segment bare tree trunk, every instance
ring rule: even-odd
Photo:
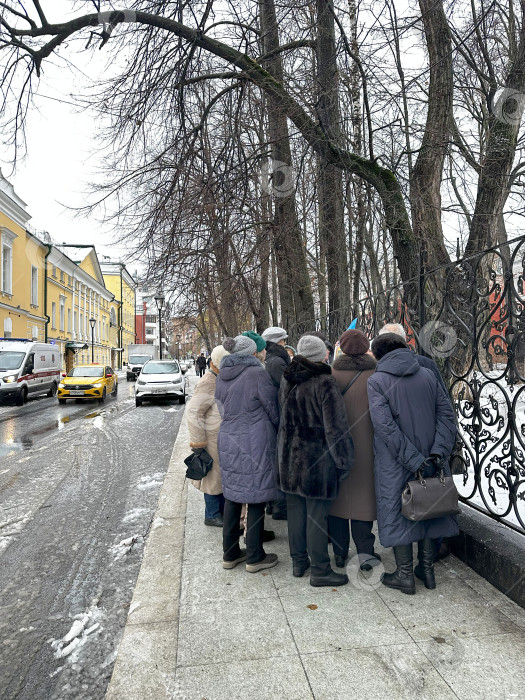
[[[312,318],[314,314],[313,300],[307,264],[295,204],[295,187],[292,181],[292,158],[286,113],[272,95],[267,95],[269,134],[272,151],[273,177],[285,178],[282,182],[274,183],[274,224],[273,237],[281,306],[281,322],[285,328],[296,322],[301,322]],[[279,48],[278,31],[274,0],[260,0],[261,41],[264,55]],[[263,63],[269,74],[280,83],[283,84],[283,71],[280,53],[275,53]]]
[[[425,241],[427,247],[429,267],[435,267],[451,261],[444,245],[441,221],[441,186],[445,156],[447,151],[452,113],[453,81],[452,62],[452,45],[449,25],[441,0],[418,0],[422,16],[428,53],[430,78],[427,117],[423,138],[410,183],[410,195],[414,233],[420,242]]]
[[[525,106],[523,94],[525,90],[525,2],[521,1],[522,16],[519,45],[507,76],[504,89],[496,101],[494,89],[489,96],[492,101],[488,127],[488,135],[486,151],[479,177],[476,204],[465,254],[471,255],[492,245],[497,241],[498,221],[502,215],[504,204],[508,195],[509,178],[515,156],[519,130]]]
[[[343,330],[340,309],[350,303],[350,290],[346,240],[344,228],[343,193],[342,171],[321,156],[318,183],[319,211],[319,233],[326,261],[330,322],[329,333],[332,339]],[[316,51],[317,63],[316,77],[317,113],[324,132],[329,135],[333,142],[341,146],[341,120],[338,90],[339,85],[332,0],[316,0],[317,20],[317,32]]]

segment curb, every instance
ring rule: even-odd
[[[451,551],[468,566],[520,606],[525,609],[525,536],[461,502],[462,513],[458,518],[460,534],[448,540]]]
[[[188,429],[183,415],[159,498],[159,502],[145,547],[144,555],[111,679],[106,694],[106,700],[162,700],[177,697],[175,680],[179,619],[179,605],[184,545],[187,496],[184,459],[189,441]]]

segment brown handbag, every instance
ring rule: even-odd
[[[421,470],[417,470],[415,480],[407,482],[402,494],[402,503],[401,512],[404,517],[412,521],[420,521],[459,514],[461,511],[458,505],[458,493],[453,478],[445,475],[444,470],[440,469],[439,476],[424,479]]]

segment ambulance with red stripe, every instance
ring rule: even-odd
[[[60,378],[60,352],[55,345],[30,341],[22,339],[10,339],[0,338],[0,399],[14,400],[17,405],[22,405],[31,397],[44,393],[51,397],[55,395]]]

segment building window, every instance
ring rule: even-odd
[[[56,329],[56,302],[52,302],[51,317],[51,323],[52,329]]]
[[[110,313],[110,323],[112,326],[116,326],[117,323],[116,318],[116,313],[114,308],[111,308]]]
[[[60,282],[64,283],[64,274],[63,270],[60,270]]]
[[[38,306],[38,268],[32,265],[31,268],[31,305]]]
[[[55,278],[56,278],[57,274],[57,269],[55,265],[53,265],[52,268],[52,277]]]
[[[12,320],[11,318],[8,318],[4,319],[4,337],[9,339],[12,335]]]
[[[8,294],[12,294],[12,248],[11,241],[5,240],[4,242],[4,233],[2,243],[2,292]]]
[[[68,277],[68,286],[72,286],[72,278],[69,274]]]
[[[71,332],[71,309],[68,309],[67,312],[67,331],[70,332]]]
[[[33,326],[32,329],[32,340],[34,341],[38,341],[39,337],[39,330],[37,326]]]
[[[59,314],[60,324],[59,328],[61,332],[65,330],[65,297],[61,296],[59,302]]]

